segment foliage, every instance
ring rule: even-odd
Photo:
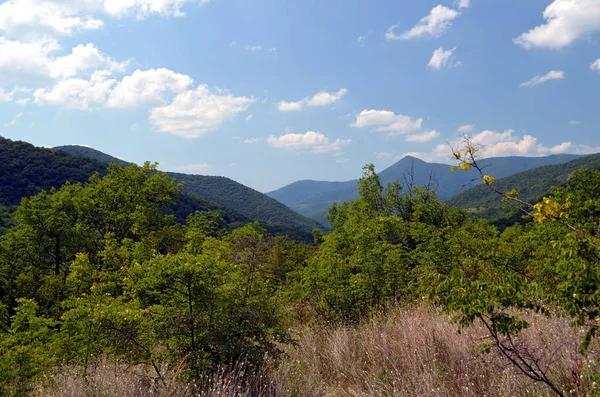
[[[432,268],[444,268],[450,255],[445,246],[446,229],[459,226],[465,218],[464,214],[442,204],[429,189],[413,187],[405,191],[398,183],[383,188],[373,166],[365,166],[359,187],[360,198],[354,202],[331,206],[328,217],[333,229],[325,238],[304,274],[304,290],[306,303],[323,318],[330,321],[355,321],[374,310],[380,309],[390,302],[406,301],[419,295],[419,279]]]
[[[542,382],[558,395],[566,394],[539,363],[537,353],[515,343],[515,339],[521,331],[531,326],[522,316],[523,311],[534,311],[549,315],[555,312],[571,317],[574,325],[587,326],[587,331],[581,343],[582,353],[586,350],[597,334],[600,316],[600,261],[598,224],[600,217],[598,209],[600,186],[600,171],[583,169],[575,172],[565,187],[554,189],[553,195],[534,205],[520,199],[515,192],[505,193],[496,185],[489,183],[488,188],[506,201],[513,202],[520,206],[522,212],[533,217],[537,222],[524,230],[519,227],[509,228],[499,238],[482,231],[476,233],[479,249],[468,248],[468,239],[459,240],[459,246],[465,245],[460,265],[447,274],[439,273],[429,296],[438,302],[446,312],[455,314],[454,318],[464,328],[476,321],[482,322],[488,330],[492,345],[523,373],[535,381]],[[466,137],[464,158],[459,151],[455,155],[460,165],[467,164],[478,170],[482,179],[487,177],[477,160],[477,149]]]
[[[463,172],[505,201],[515,204],[537,221],[500,230],[483,219],[470,219],[465,211],[443,204],[433,191],[434,185],[418,186],[413,172],[408,173],[404,186],[397,182],[385,186],[372,165],[367,165],[358,184],[358,200],[332,205],[327,215],[332,232],[313,229],[310,246],[268,234],[274,230],[198,197],[182,194],[181,184],[148,162],[144,166],[113,164],[81,183],[68,183],[20,200],[20,205],[4,218],[6,231],[0,238],[0,395],[28,395],[32,386],[62,367],[81,368],[84,377],[93,372],[95,363],[111,360],[122,365],[152,370],[152,384],[162,384],[165,391],[172,384],[200,385],[209,376],[237,377],[235,363],[244,363],[246,378],[238,378],[242,390],[260,376],[266,365],[276,372],[284,350],[294,356],[294,337],[302,324],[316,325],[315,333],[334,325],[348,335],[353,327],[364,327],[365,320],[392,317],[396,306],[409,307],[424,298],[432,299],[464,329],[476,326],[488,335],[480,350],[497,354],[493,360],[503,360],[537,383],[562,396],[566,387],[583,390],[581,385],[560,377],[572,370],[589,380],[599,376],[592,365],[589,373],[574,365],[569,371],[555,370],[555,360],[548,358],[541,344],[529,344],[523,335],[533,331],[544,340],[553,340],[540,317],[558,314],[583,330],[580,361],[595,345],[600,319],[600,196],[600,171],[580,169],[572,173],[564,186],[554,189],[537,203],[527,203],[517,191],[507,192],[477,158],[478,148],[470,144],[454,155],[458,161],[456,174]],[[346,368],[362,368],[363,374],[379,374],[378,384],[390,380],[385,363],[375,353],[366,352],[331,378],[339,385]],[[443,361],[451,352],[436,353],[441,336],[424,330],[428,340],[411,359],[426,354]],[[431,374],[453,376],[436,362],[427,367]],[[456,368],[458,361],[450,360],[447,368]],[[376,390],[396,390],[394,385]]]
[[[519,198],[529,203],[534,204],[550,194],[552,187],[564,185],[572,176],[574,171],[581,168],[600,169],[600,153],[573,160],[566,163],[546,166],[530,170],[503,178],[499,178],[492,167],[485,170],[496,175],[495,184],[499,190],[506,192],[513,190],[518,193]],[[449,199],[446,204],[468,210],[473,216],[486,219],[499,227],[504,228],[515,223],[521,223],[528,220],[522,218],[522,213],[512,205],[507,205],[500,200],[496,194],[485,186],[474,186],[474,187]]]

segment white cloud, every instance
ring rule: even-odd
[[[420,129],[423,121],[422,117],[413,121],[409,116],[403,115],[397,115],[393,112],[385,110],[372,110],[363,110],[357,117],[356,121],[351,126],[358,128],[373,127],[373,131],[380,132],[387,132],[391,135],[396,135],[409,133]]]
[[[182,7],[187,3],[195,2],[200,5],[207,4],[208,0],[193,1],[189,0],[9,0],[0,4],[0,29],[5,31],[12,35],[30,35],[35,32],[67,35],[71,35],[77,32],[100,29],[105,25],[101,17],[107,15],[113,17],[122,17],[133,14],[139,20],[154,14],[164,16],[183,16]]]
[[[260,142],[263,140],[260,138],[247,138],[243,140],[242,143],[247,144],[255,144]]]
[[[21,112],[17,114],[16,114],[14,119],[10,122],[5,125],[7,126],[13,126],[17,124],[18,120],[25,116],[31,115],[31,112]]]
[[[251,114],[249,114],[246,118],[245,120],[247,121],[251,121],[253,119],[253,115]]]
[[[571,120],[570,119],[569,124],[574,125],[579,125],[580,123],[580,121],[576,120]]]
[[[348,89],[342,88],[338,92],[334,93],[324,92],[320,92],[316,94],[311,98],[307,100],[307,105],[315,107],[318,106],[324,106],[332,104],[339,100],[348,93]]]
[[[98,71],[93,74],[89,80],[78,78],[71,78],[63,80],[50,89],[39,89],[34,92],[34,102],[39,105],[51,105],[60,106],[69,109],[89,110],[93,105],[102,105],[106,102],[107,98],[117,81],[113,79],[107,79],[110,73],[109,71]]]
[[[537,47],[555,49],[561,49],[571,44],[578,39],[592,33],[600,30],[600,0],[555,0],[545,8],[543,15],[547,23],[537,26],[513,40],[520,45],[527,49]]]
[[[294,102],[282,101],[278,103],[278,110],[282,112],[296,111],[300,110],[305,107],[313,107],[326,106],[334,103],[338,101],[348,93],[347,88],[343,88],[338,91],[332,93],[324,91],[319,92],[311,97],[305,98],[299,101]]]
[[[442,46],[434,51],[432,56],[428,64],[428,67],[439,70],[443,67],[454,67],[462,64],[458,61],[454,61],[453,55],[457,48],[455,47],[446,51]]]
[[[9,93],[5,92],[1,87],[0,89],[0,102],[10,102],[12,99],[12,93]]]
[[[189,76],[176,73],[165,68],[159,69],[150,69],[145,71],[137,70],[129,76],[124,77],[111,93],[107,103],[107,107],[124,108],[129,108],[147,105],[158,105],[166,103],[165,93],[180,93],[186,90],[193,84],[193,80]]]
[[[232,118],[237,114],[245,111],[256,100],[245,96],[235,97],[230,94],[213,93],[206,85],[200,85],[196,89],[183,92],[177,95],[169,105],[150,109],[150,121],[162,131],[187,138],[197,138],[213,131],[225,121]]]
[[[47,32],[70,35],[77,31],[96,30],[104,26],[103,21],[88,15],[81,15],[86,11],[100,11],[101,0],[79,1],[37,0],[9,0],[0,4],[0,30],[7,31],[10,35],[29,34],[35,31]]]
[[[595,71],[600,72],[600,59],[598,59],[590,65],[590,69]]]
[[[588,154],[600,152],[600,146],[594,147],[586,145],[575,144],[571,142],[565,142],[552,146],[548,146],[541,143],[534,136],[527,134],[520,136],[516,135],[514,130],[507,130],[503,132],[497,132],[486,130],[471,137],[472,141],[482,147],[480,152],[481,158],[512,156],[517,156],[538,157],[561,153],[584,154]],[[411,152],[409,154],[427,161],[433,161],[453,163],[452,148],[460,147],[461,143],[458,139],[448,144],[442,144],[438,145],[430,152]]]
[[[251,52],[270,52],[274,54],[275,55],[277,55],[277,48],[275,47],[266,47],[262,45],[246,45],[244,50]]]
[[[476,124],[466,124],[468,125],[463,125],[458,128],[457,131],[460,133],[468,133],[474,131],[476,126],[474,125]]]
[[[348,162],[350,160],[347,158],[338,158],[337,160],[336,158],[336,163],[340,164],[344,164]]]
[[[367,36],[366,35],[362,35],[358,37],[356,41],[360,46],[364,46],[366,41]]]
[[[76,76],[82,72],[103,68],[113,71],[124,71],[128,62],[119,63],[102,53],[91,43],[74,47],[69,54],[62,56],[53,56],[60,48],[57,42],[52,39],[43,39],[26,42],[15,40],[9,40],[0,36],[0,82],[25,87],[38,87],[54,80],[58,80]]]
[[[451,21],[460,15],[460,12],[446,7],[442,5],[438,5],[431,10],[430,14],[420,20],[418,24],[408,31],[399,35],[395,33],[395,29],[399,26],[395,25],[389,28],[385,36],[387,40],[408,40],[423,37],[438,37],[444,34],[451,26]]]
[[[553,70],[544,75],[539,75],[534,77],[528,81],[520,84],[520,87],[529,87],[538,85],[543,83],[547,81],[558,79],[564,79],[566,74],[562,71]]]
[[[278,105],[278,110],[282,112],[296,111],[302,109],[303,105],[302,101],[295,102],[281,101]]]
[[[407,135],[405,139],[406,141],[411,142],[423,143],[428,142],[438,137],[439,137],[439,133],[437,131],[433,130],[432,131],[424,132],[416,134]]]
[[[75,76],[81,71],[100,68],[107,68],[114,71],[124,71],[128,64],[128,62],[119,63],[114,61],[106,56],[97,49],[94,44],[90,43],[84,45],[79,45],[73,48],[71,54],[48,61],[48,67],[50,76],[54,78],[65,78]]]
[[[461,9],[465,8],[469,8],[471,4],[470,5],[470,0],[459,0],[458,3],[458,8]]]
[[[279,149],[296,150],[309,149],[314,153],[324,153],[338,151],[344,146],[353,143],[351,139],[344,140],[340,139],[337,139],[332,143],[329,138],[320,132],[309,131],[304,134],[297,134],[289,133],[278,137],[272,136],[267,138],[267,142],[273,147]]]

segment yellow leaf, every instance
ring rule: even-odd
[[[495,181],[495,178],[491,176],[487,175],[485,175],[484,174],[483,179],[484,184],[488,185],[492,185]]]

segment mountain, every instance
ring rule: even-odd
[[[519,198],[530,203],[537,202],[550,193],[552,187],[563,185],[574,171],[581,168],[600,169],[600,154],[595,154],[573,160],[565,163],[543,166],[496,180],[495,185],[499,190],[507,192],[514,189],[519,193]],[[468,210],[475,216],[487,219],[502,228],[515,223],[521,220],[521,213],[513,208],[506,208],[498,195],[485,186],[479,185],[449,199],[447,204]],[[494,176],[494,172],[490,169],[489,174]]]
[[[266,195],[230,179],[226,177],[195,175],[167,172],[168,175],[183,183],[183,191],[200,196],[216,204],[230,209],[250,219],[258,220],[268,226],[269,231],[279,234],[283,234],[298,240],[308,241],[312,239],[312,230],[316,228],[321,230],[325,230],[324,226],[315,221],[297,213],[278,201]],[[54,150],[87,157],[106,162],[126,162],[91,148],[78,146],[59,146]]]
[[[341,202],[355,199],[359,196],[357,191],[358,179],[345,182],[331,182],[306,180],[296,182],[266,194],[281,202],[301,214],[321,222],[326,223],[325,216],[330,205],[334,202]],[[470,188],[469,182],[475,177],[474,171],[468,172],[451,172],[448,164],[429,163],[411,156],[407,156],[379,173],[381,182],[385,184],[398,181],[404,185],[411,183],[416,186],[430,185],[436,192],[441,200],[446,200],[466,189]],[[489,173],[500,178],[541,166],[567,162],[577,158],[577,155],[554,155],[545,157],[502,157],[485,159],[481,161],[482,166],[486,166]]]
[[[0,234],[10,226],[12,214],[23,197],[28,197],[52,188],[59,188],[68,182],[73,183],[85,183],[93,173],[106,174],[107,163],[94,159],[70,154],[63,151],[36,147],[28,143],[20,141],[14,141],[0,137],[0,205]],[[219,205],[199,196],[183,193],[176,198],[176,204],[164,210],[168,213],[173,214],[179,222],[184,223],[188,215],[196,211],[213,211],[219,213],[223,220],[222,227],[231,229],[252,221],[252,219],[223,206]],[[279,231],[273,228],[272,233]]]
[[[96,160],[103,163],[113,163],[118,164],[129,165],[130,163],[104,153],[87,146],[77,145],[66,145],[54,147],[51,149],[57,152],[64,152],[72,155],[84,157],[91,159]]]

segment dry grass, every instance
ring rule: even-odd
[[[130,368],[104,360],[91,369],[85,378],[77,368],[65,368],[47,380],[33,392],[33,396],[155,397],[212,396],[337,396],[529,396],[550,395],[549,389],[543,385],[534,383],[519,373],[496,353],[484,354],[477,348],[487,335],[482,328],[475,326],[459,336],[456,332],[456,326],[448,323],[448,318],[439,316],[428,306],[414,309],[395,309],[385,316],[375,318],[356,327],[337,327],[330,329],[305,329],[299,332],[297,346],[287,348],[287,357],[278,367],[264,369],[265,377],[249,376],[243,364],[232,371],[223,370],[205,378],[196,386],[180,384],[176,379],[176,371],[165,370],[166,384],[154,381],[151,372],[141,367]],[[540,353],[541,363],[549,368],[548,372],[554,383],[561,385],[567,395],[577,396],[598,395],[590,375],[597,369],[598,348],[594,347],[587,358],[578,354],[578,343],[581,339],[581,331],[570,328],[568,321],[533,316],[531,328],[518,341],[532,351]]]
[[[289,358],[279,368],[275,378],[279,380],[280,395],[291,396],[492,396],[550,395],[546,386],[532,383],[529,379],[519,373],[495,352],[488,354],[481,353],[478,348],[486,334],[482,327],[475,326],[458,336],[456,325],[449,324],[447,317],[437,316],[431,308],[421,307],[409,310],[394,310],[385,317],[376,318],[355,328],[344,327],[319,331],[311,330],[303,333],[296,348],[289,351]],[[590,374],[598,356],[595,351],[590,354],[596,356],[586,359],[578,353],[578,342],[582,340],[579,331],[571,328],[567,320],[548,319],[534,316],[532,328],[523,334],[519,342],[534,352],[541,352],[541,364],[549,366],[549,374],[554,383],[560,384],[571,395],[593,395]]]

